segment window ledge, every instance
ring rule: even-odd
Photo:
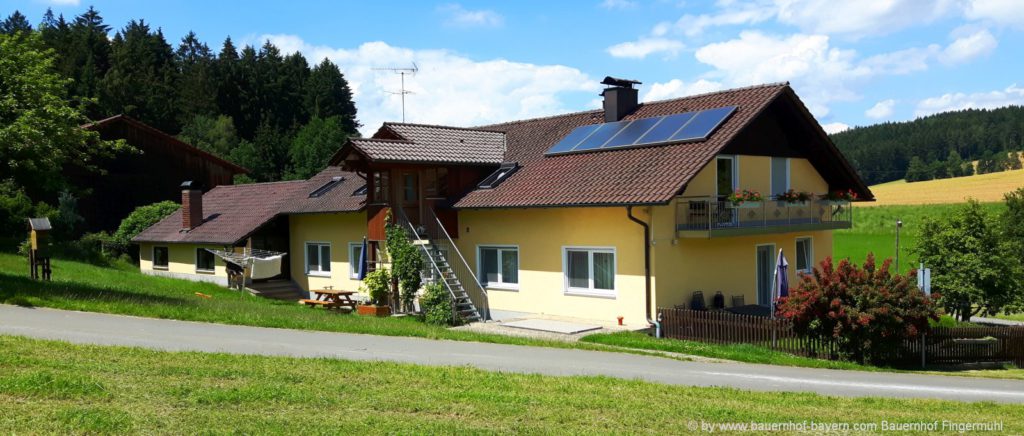
[[[215,274],[215,270],[200,269],[196,269],[195,272],[197,274]]]
[[[564,296],[592,297],[590,298],[616,299],[617,297],[615,291],[609,291],[608,293],[602,292],[596,292],[591,290],[575,289],[569,289],[564,291]]]
[[[507,285],[497,284],[487,284],[483,286],[487,291],[494,290],[498,291],[519,292],[519,286],[517,285],[505,284]]]
[[[152,269],[154,270],[167,271],[169,268],[166,266],[153,266]]]
[[[328,272],[307,272],[307,276],[313,277],[330,278],[331,276],[332,275]]]

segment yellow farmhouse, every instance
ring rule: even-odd
[[[144,272],[227,284],[232,271],[230,253],[283,254],[285,260],[271,274],[253,267],[239,273],[253,291],[288,298],[322,287],[358,291],[360,251],[366,238],[368,270],[381,266],[385,224],[389,220],[406,228],[427,260],[424,276],[445,284],[466,320],[493,319],[520,313],[557,315],[641,327],[651,324],[657,307],[699,304],[766,314],[777,255],[782,252],[789,261],[790,282],[832,253],[832,230],[852,226],[851,200],[871,201],[872,195],[788,84],[772,84],[640,104],[635,81],[605,78],[604,109],[472,128],[386,122],[372,137],[348,140],[330,160],[330,166],[311,180],[218,187],[202,195],[193,186],[183,185],[183,209],[138,235]]]

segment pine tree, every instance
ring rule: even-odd
[[[181,117],[179,121],[183,124],[199,115],[212,116],[218,113],[216,77],[214,73],[215,59],[211,51],[207,45],[198,40],[194,32],[190,31],[182,40],[175,54],[175,60],[180,78],[177,88],[178,93],[177,106]]]
[[[167,43],[161,31],[151,32],[149,26],[143,21],[132,21],[116,34],[112,43],[111,67],[101,81],[101,106],[110,113],[123,113],[129,115],[168,133],[174,134],[179,131],[177,109],[175,104],[177,72],[174,66],[174,56],[172,47]]]
[[[950,150],[950,151],[945,163],[947,168],[946,171],[949,177],[959,177],[963,176],[963,160],[960,155],[956,150]]]
[[[327,118],[336,116],[340,118],[342,124],[346,131],[354,134],[360,126],[356,117],[356,110],[349,85],[338,67],[326,58],[313,69],[306,83],[305,98],[305,106],[311,117]]]
[[[241,50],[241,54],[236,64],[238,115],[233,117],[240,137],[250,141],[254,140],[256,131],[260,124],[262,116],[262,103],[260,99],[260,93],[258,57],[256,50],[251,46],[246,46]]]
[[[914,156],[910,161],[909,165],[906,172],[905,178],[907,182],[915,182],[930,179],[928,176],[928,167],[920,157]]]
[[[17,10],[16,10],[0,24],[0,33],[8,35],[13,35],[17,33],[27,34],[32,31],[32,27],[24,15]]]

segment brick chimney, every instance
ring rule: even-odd
[[[198,183],[191,181],[187,181],[181,184],[182,192],[182,229],[187,231],[192,229],[203,223],[202,191],[199,187]]]
[[[626,116],[634,111],[638,106],[638,90],[632,87],[642,83],[634,80],[614,78],[608,75],[601,83],[608,86],[601,94],[604,98],[603,106],[606,123],[619,121]]]

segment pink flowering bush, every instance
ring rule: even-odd
[[[916,285],[916,270],[905,276],[890,273],[891,259],[886,259],[880,267],[876,267],[874,255],[869,254],[862,268],[845,259],[836,264],[828,257],[810,274],[802,276],[796,287],[791,289],[788,297],[781,298],[777,307],[777,315],[792,321],[797,334],[807,337],[835,341],[841,357],[863,363],[868,362],[875,364],[892,362],[900,358],[903,341],[913,339],[929,330],[929,319],[938,320],[936,297],[928,298]]]

